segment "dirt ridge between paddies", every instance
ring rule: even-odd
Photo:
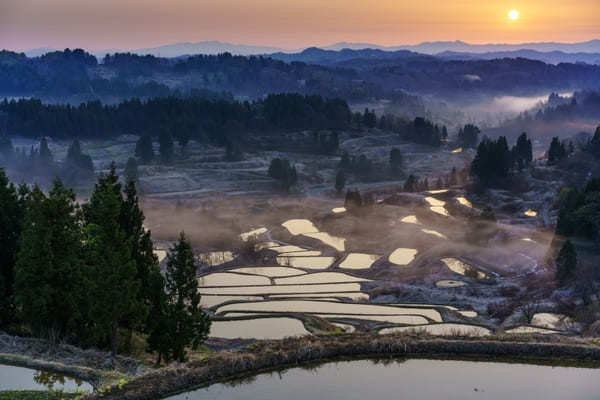
[[[348,359],[400,357],[405,358],[474,358],[489,361],[512,361],[558,365],[600,367],[600,346],[583,340],[537,335],[518,336],[512,335],[493,336],[485,339],[477,338],[435,338],[425,335],[395,334],[387,335],[365,334],[345,334],[340,335],[295,337],[274,341],[261,341],[235,352],[224,351],[213,354],[201,361],[196,361],[174,368],[166,368],[132,380],[124,384],[107,388],[101,393],[93,393],[85,397],[89,400],[102,399],[141,400],[159,399],[213,384],[279,369],[324,362]]]

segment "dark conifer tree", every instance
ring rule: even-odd
[[[402,166],[403,160],[402,155],[399,149],[397,148],[392,148],[390,152],[390,160],[389,160],[392,173],[397,174],[400,170]]]
[[[557,267],[556,277],[560,285],[564,285],[566,283],[575,275],[575,271],[577,267],[577,254],[575,248],[569,239],[567,240],[561,249],[557,257],[556,262],[556,269]]]
[[[0,169],[0,327],[1,327],[13,321],[15,316],[14,297],[14,283],[15,267],[19,246],[19,241],[21,234],[25,209],[24,201],[20,200],[18,192],[14,185],[10,182],[3,169]]]
[[[139,138],[136,144],[135,156],[139,158],[143,164],[148,164],[152,162],[154,158],[154,151],[153,146],[152,139],[150,135],[145,135]]]
[[[93,283],[90,289],[92,295],[91,314],[94,318],[95,328],[93,333],[100,343],[109,343],[113,356],[118,351],[119,327],[124,323],[131,320],[131,316],[138,315],[143,319],[147,310],[139,297],[140,285],[136,263],[133,252],[134,239],[127,234],[122,224],[124,202],[114,162],[108,175],[100,175],[88,204],[84,205],[84,212],[86,227],[86,253]]]
[[[50,334],[62,338],[81,331],[88,314],[87,306],[88,282],[87,270],[82,259],[82,248],[83,238],[77,205],[74,192],[64,187],[61,181],[57,180],[47,196],[36,186],[29,197],[22,237],[15,270],[15,300],[21,319],[37,334],[45,335]]]
[[[166,287],[167,299],[166,312],[161,318],[168,318],[163,324],[163,336],[157,342],[161,343],[159,349],[159,361],[162,356],[169,360],[173,359],[182,362],[186,360],[186,347],[197,349],[206,339],[210,331],[211,322],[209,316],[203,312],[200,306],[200,296],[198,292],[198,283],[196,275],[196,266],[191,246],[184,234],[180,234],[179,240],[170,250],[167,258],[166,277]]]
[[[338,170],[335,181],[335,189],[338,194],[342,193],[345,187],[346,183],[346,179],[345,174],[343,170]]]
[[[166,129],[162,129],[159,136],[159,151],[162,163],[168,164],[173,161],[174,151],[174,147],[173,138],[170,132]]]

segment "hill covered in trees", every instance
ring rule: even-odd
[[[226,92],[254,99],[273,93],[294,92],[344,98],[348,101],[362,102],[379,99],[395,99],[400,97],[408,101],[406,92],[441,95],[449,98],[487,94],[528,94],[543,91],[597,88],[600,84],[600,66],[569,64],[548,65],[542,62],[523,59],[467,60],[449,60],[407,52],[389,53],[375,51],[345,52],[328,52],[312,49],[299,61],[284,57],[290,63],[263,56],[200,55],[176,59],[142,56],[126,53],[107,55],[101,62],[83,50],[69,50],[53,52],[36,58],[29,58],[23,54],[6,51],[0,52],[0,96],[33,96],[51,100],[81,101],[91,99],[114,101],[129,97],[150,97],[172,95],[183,95],[193,89]]]

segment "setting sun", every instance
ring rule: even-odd
[[[509,11],[508,16],[510,20],[517,20],[519,17],[519,12],[520,11],[512,9],[514,10]]]

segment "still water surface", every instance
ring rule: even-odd
[[[562,400],[597,400],[600,396],[600,370],[515,364],[464,361],[416,360],[386,363],[365,360],[330,363],[310,369],[295,368],[281,372],[262,374],[235,386],[228,384],[219,384],[169,398],[175,400],[225,399],[230,400],[319,400],[324,399],[363,400],[415,399],[428,400],[440,399],[457,400],[485,399],[490,400],[527,399]]]
[[[53,390],[74,391],[92,391],[91,385],[85,382],[59,374],[54,373],[7,365],[0,365],[0,391],[15,390],[34,390],[43,391],[53,389]]]

